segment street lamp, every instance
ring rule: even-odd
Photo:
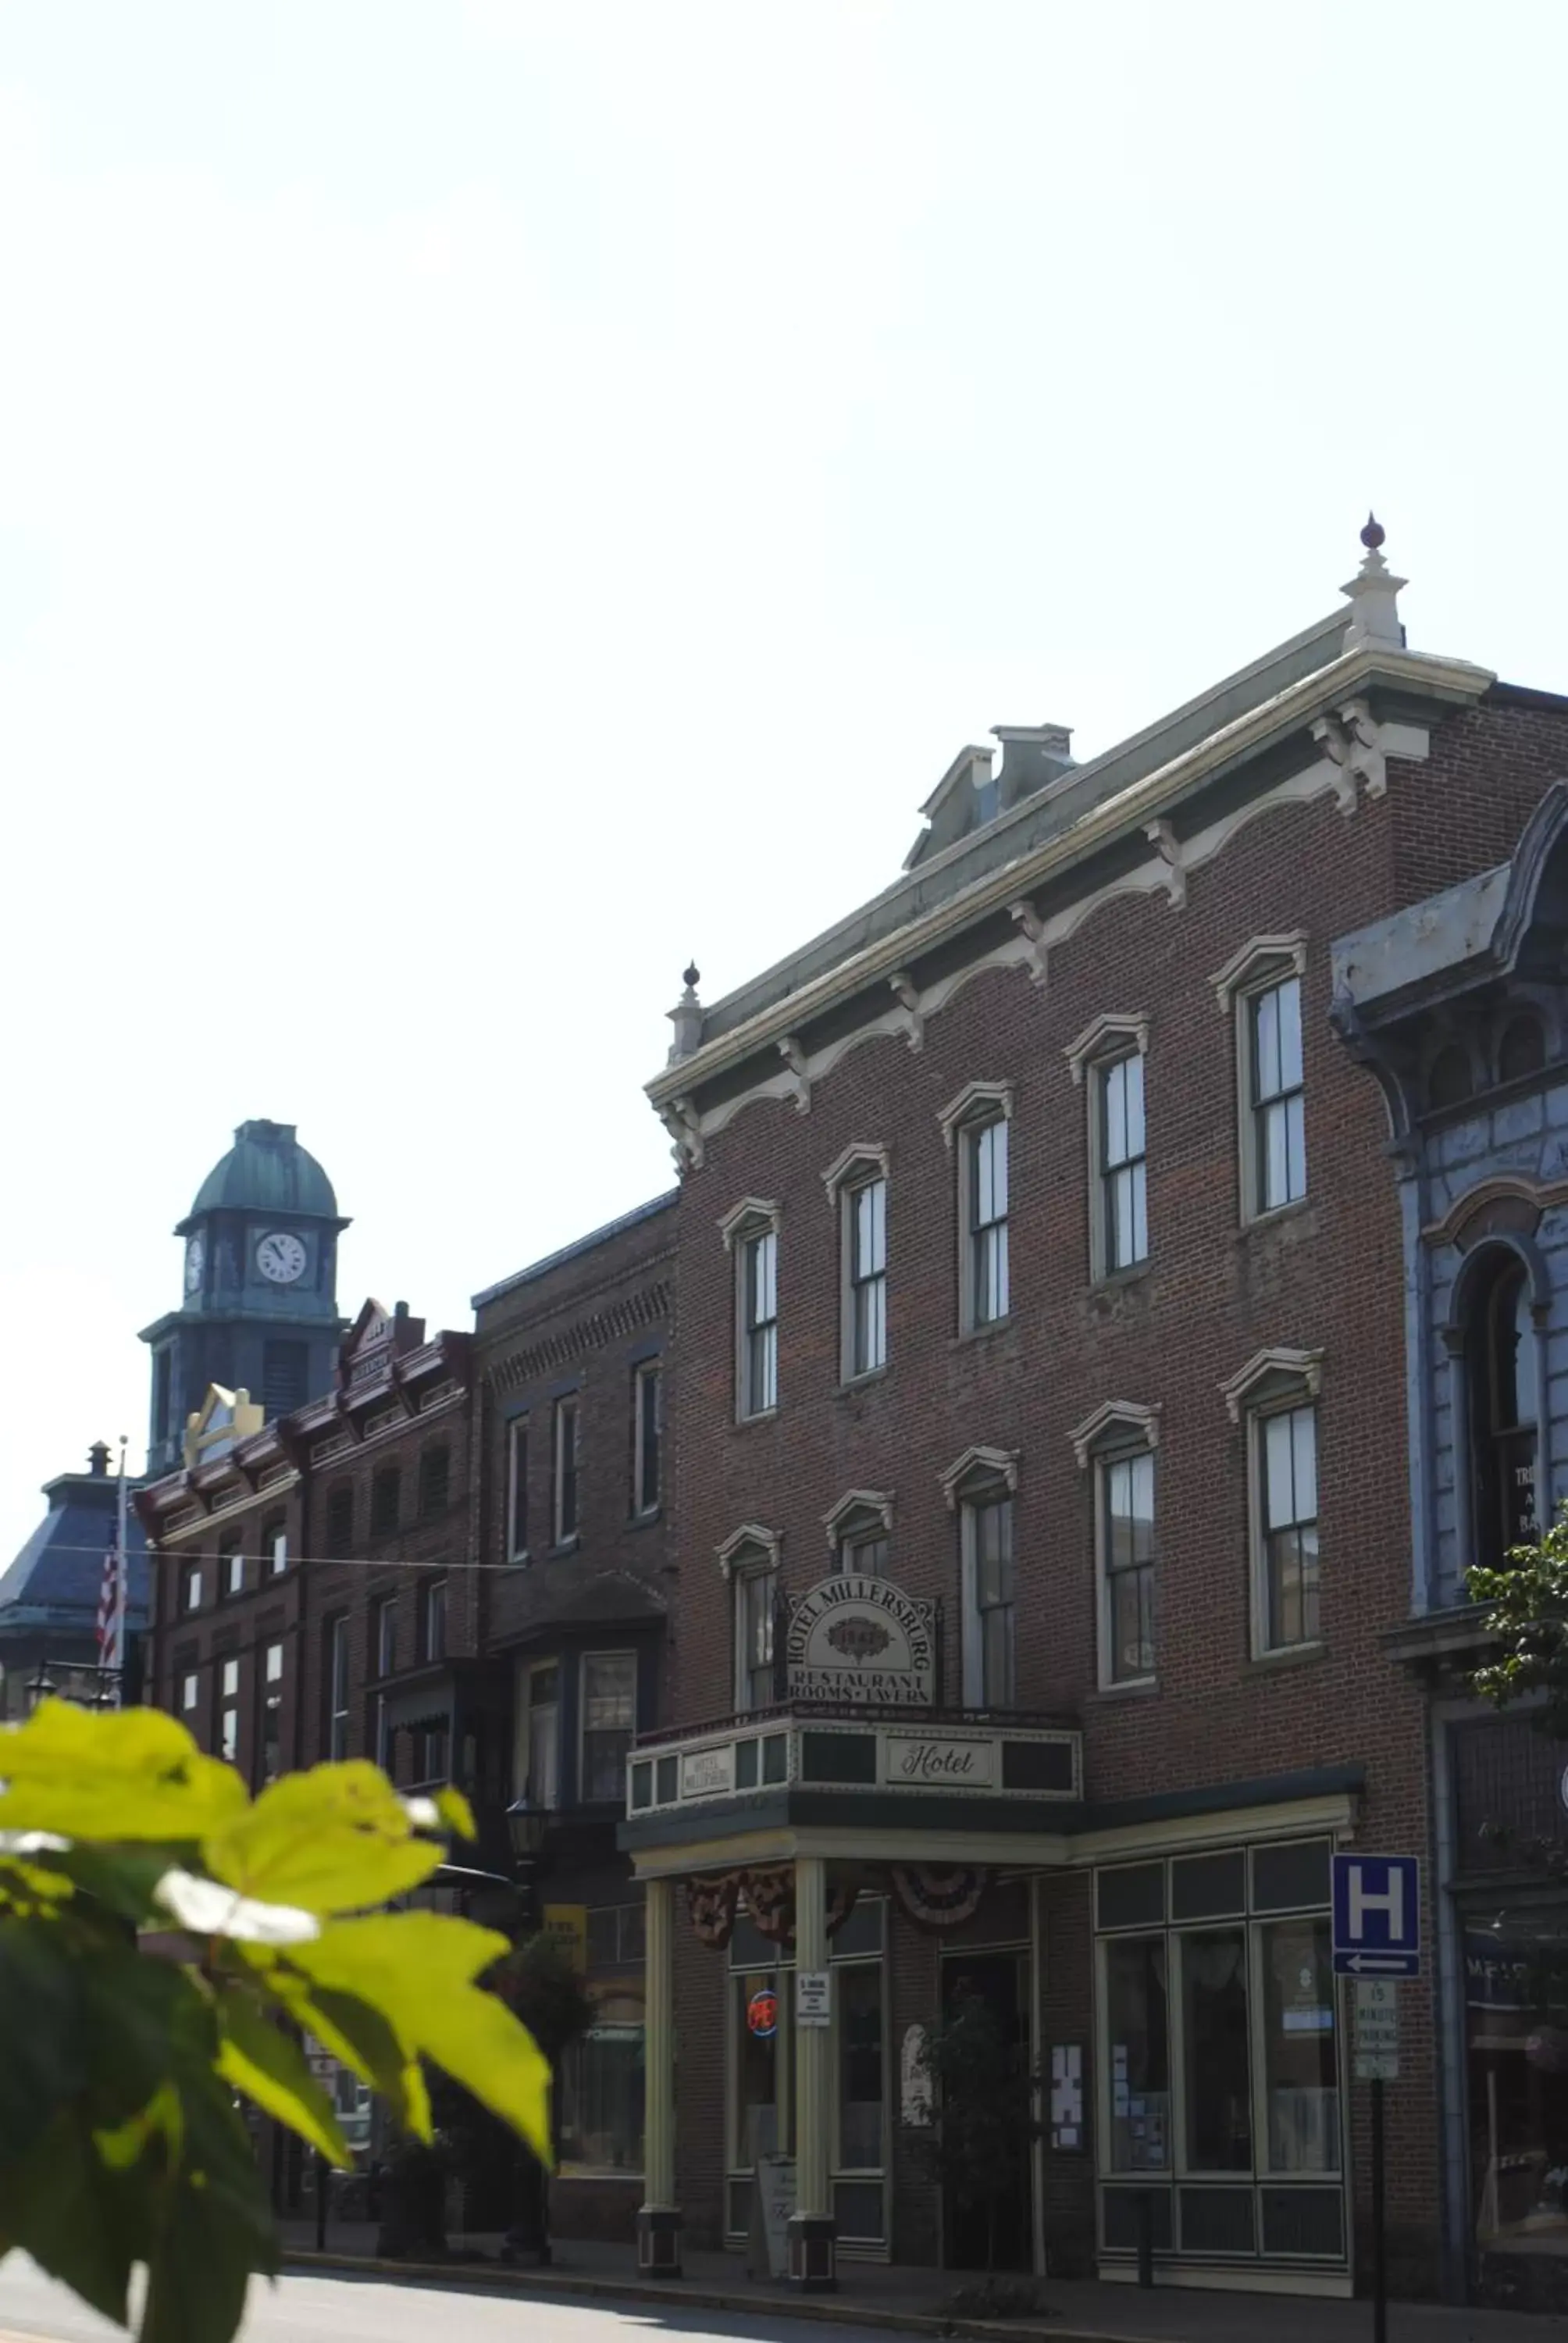
[[[542,1918],[538,1899],[538,1881],[545,1841],[550,1819],[548,1809],[531,1803],[526,1791],[508,1807],[505,1816],[519,1894],[519,1926],[524,1936],[537,1932]],[[551,2264],[544,2167],[526,2146],[523,2149],[518,2218],[502,2237],[502,2258],[511,2261],[528,2255],[539,2268]]]
[[[55,1694],[57,1689],[56,1684],[48,1675],[42,1659],[35,1674],[25,1683],[25,1689],[30,1713],[35,1712],[43,1700]]]

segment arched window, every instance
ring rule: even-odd
[[[1544,1063],[1545,1051],[1543,1030],[1537,1018],[1525,1014],[1513,1018],[1502,1034],[1498,1052],[1498,1081],[1505,1082],[1526,1077],[1539,1071]]]
[[[1433,1110],[1456,1104],[1469,1098],[1473,1088],[1471,1071],[1466,1052],[1460,1045],[1452,1043],[1441,1050],[1432,1063],[1429,1078],[1429,1100]]]
[[[1468,1318],[1466,1353],[1470,1394],[1472,1479],[1475,1561],[1484,1566],[1500,1567],[1511,1547],[1537,1539],[1535,1484],[1539,1414],[1536,1341],[1527,1273],[1522,1262],[1512,1252],[1501,1251],[1476,1288]]]

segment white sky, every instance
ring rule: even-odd
[[[367,1291],[461,1326],[472,1292],[666,1184],[668,1143],[642,1097],[689,953],[711,999],[890,880],[951,755],[996,722],[1065,721],[1087,757],[1333,606],[1369,502],[1386,521],[1412,640],[1565,689],[1562,115],[1568,17],[1556,0],[1261,5],[960,0],[0,0],[0,950],[6,1097],[0,1566],[38,1515],[37,1484],[124,1428],[139,1463],[147,1413],[141,1327],[180,1297],[175,1222],[244,1117],[295,1121],[351,1214],[338,1295],[349,1313]]]

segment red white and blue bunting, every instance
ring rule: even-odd
[[[986,1865],[943,1866],[913,1865],[891,1866],[890,1878],[895,1896],[907,1915],[923,1928],[942,1929],[961,1925],[977,1912],[990,1880]]]

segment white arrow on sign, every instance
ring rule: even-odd
[[[1344,1956],[1344,1966],[1353,1972],[1406,1975],[1410,1966],[1410,1956],[1402,1955],[1390,1956],[1359,1953]]]

